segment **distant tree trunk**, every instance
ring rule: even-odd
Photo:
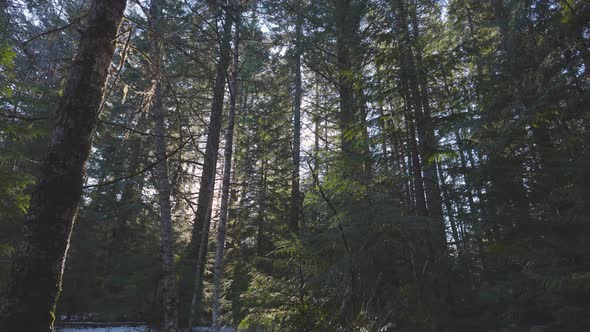
[[[404,144],[403,137],[405,136],[402,128],[398,130],[400,131],[394,133],[392,138],[393,142],[392,144],[397,151],[397,156],[398,162],[402,171],[404,191],[404,194],[406,198],[405,209],[410,212],[414,213],[415,209],[413,178],[411,172],[412,167],[411,162],[411,155],[408,148],[407,144]]]
[[[395,134],[395,128],[393,125],[392,121],[388,121],[384,110],[381,106],[379,110],[379,115],[380,119],[379,123],[381,135],[381,149],[383,170],[385,174],[389,175],[390,167],[391,166],[394,177],[396,177],[398,182],[396,185],[397,189],[397,193],[399,196],[399,203],[403,209],[407,206],[406,202],[405,187],[403,183],[403,176],[401,173],[398,157],[398,149],[394,138]],[[391,156],[388,150],[388,144],[390,144],[392,149]]]
[[[235,152],[234,167],[234,181],[235,185],[232,189],[232,196],[231,201],[238,201],[236,209],[230,209],[230,220],[233,212],[235,216],[234,240],[235,248],[235,258],[237,263],[232,271],[230,291],[231,307],[231,317],[234,322],[243,320],[242,311],[244,300],[241,296],[246,290],[247,285],[239,282],[242,277],[245,270],[246,262],[243,243],[244,214],[247,191],[246,188],[246,182],[242,176],[238,164],[246,165],[249,161],[249,156],[250,150],[247,148],[243,156],[239,156],[239,154]],[[247,138],[241,143],[245,146],[249,146],[248,142],[249,138]],[[242,105],[246,105],[244,102]]]
[[[313,116],[314,128],[314,145],[313,149],[314,167],[318,175],[321,171],[320,160],[320,137],[321,133],[320,124],[320,118],[317,114]],[[320,214],[318,210],[314,208],[311,212],[311,218],[312,222],[317,222],[319,218]],[[317,97],[317,87],[316,89],[316,99]]]
[[[387,174],[389,173],[390,160],[388,151],[387,146],[390,141],[391,134],[388,133],[389,127],[386,119],[385,112],[382,107],[379,110],[379,114],[380,120],[379,122],[381,138],[381,151],[382,165],[384,169],[384,173]],[[392,164],[395,174],[396,166],[395,160]],[[401,189],[400,192],[401,195]]]
[[[49,145],[48,154],[42,165],[37,187],[32,194],[28,213],[24,225],[24,237],[16,252],[7,288],[0,302],[0,332],[28,331],[37,332],[53,331],[55,305],[60,292],[67,250],[82,191],[86,162],[89,156],[93,134],[96,127],[108,74],[114,52],[116,35],[126,4],[125,0],[93,0],[89,14],[87,25],[81,36],[77,53],[71,66],[70,73],[59,104],[56,123]]]
[[[217,237],[214,268],[214,281],[212,305],[212,326],[218,329],[219,325],[222,273],[223,275],[223,258],[225,246],[229,200],[229,194],[231,182],[232,157],[233,153],[233,145],[234,127],[236,108],[236,101],[238,97],[239,89],[238,75],[239,71],[239,54],[241,14],[239,1],[234,0],[235,32],[233,42],[234,46],[231,84],[232,92],[230,98],[230,106],[227,125],[225,141],[224,162],[224,168],[222,184],[222,191],[218,225],[217,226]]]
[[[356,78],[355,74],[360,71],[355,61],[360,45],[360,40],[357,35],[362,15],[362,3],[350,0],[337,0],[335,11],[336,46],[338,73],[338,80],[337,84],[339,100],[339,122],[341,133],[341,154],[343,162],[345,176],[358,180],[368,175],[366,167],[366,161],[368,157],[364,144],[358,144],[357,139],[364,139],[357,131],[359,119],[362,125],[362,112],[359,106],[360,94],[355,87]],[[350,276],[351,290],[349,295],[352,305],[352,312],[356,313],[358,309],[356,300],[358,295],[357,279],[352,262],[353,258],[345,241],[344,241],[350,261]]]
[[[491,204],[497,204],[498,211],[502,207],[509,207],[503,212],[510,211],[516,218],[501,216],[495,221],[498,225],[509,221],[508,227],[513,229],[516,225],[513,220],[525,221],[530,219],[529,199],[527,193],[524,161],[504,156],[504,152],[492,151],[489,156],[488,161],[489,167],[494,168],[501,164],[504,172],[497,174],[493,168],[490,182],[493,199],[489,200]],[[515,35],[511,30],[509,17],[506,16],[507,12],[503,0],[491,0],[500,36],[500,47],[504,52],[504,61],[500,71],[502,75],[509,82],[522,80],[522,70],[517,61],[519,48],[516,42]],[[508,100],[499,97],[497,103],[483,118],[493,126],[498,122],[514,116],[514,111],[511,104],[515,95],[518,99],[522,94],[522,87],[516,82],[505,87],[503,82],[499,82],[503,88],[510,91],[503,91]],[[524,101],[520,100],[525,108],[528,108]],[[508,109],[508,115],[503,109]],[[523,132],[517,135],[525,135]]]
[[[457,147],[459,155],[461,167],[461,172],[463,176],[465,184],[466,190],[466,194],[468,201],[470,212],[473,218],[477,218],[477,213],[478,209],[475,203],[474,197],[472,191],[475,186],[471,181],[471,176],[468,175],[470,171],[467,166],[467,163],[465,155],[465,147],[463,141],[459,132],[455,132],[455,136],[457,143]]]
[[[462,255],[461,238],[459,234],[451,199],[450,196],[450,192],[445,182],[445,177],[442,166],[440,161],[436,163],[439,177],[443,194],[445,208],[446,208],[449,221],[451,228],[453,239],[455,242],[459,255]]]
[[[413,199],[412,209],[415,214],[421,216],[426,216],[428,213],[426,203],[422,170],[422,165],[420,159],[418,144],[416,137],[416,129],[415,125],[420,118],[421,108],[421,99],[416,99],[417,91],[417,85],[414,83],[416,74],[413,63],[413,58],[411,52],[411,41],[408,30],[405,7],[403,1],[397,1],[399,20],[397,26],[397,31],[400,36],[400,46],[401,50],[400,63],[400,92],[404,101],[404,122],[407,135],[408,149],[408,163],[411,171],[410,184],[414,194]]]
[[[314,124],[314,148],[313,152],[314,160],[314,167],[319,174],[320,170],[320,137],[321,133],[320,128],[320,117],[316,115],[313,120]]]
[[[198,247],[198,252],[196,262],[193,292],[189,317],[189,327],[192,327],[193,320],[201,303],[203,275],[204,271],[208,245],[211,210],[214,188],[222,118],[225,89],[226,74],[230,59],[230,49],[232,18],[230,13],[226,13],[220,44],[220,57],[216,69],[216,76],[214,86],[213,97],[207,140],[204,163],[201,178],[196,216],[191,238],[191,243],[189,243],[189,249],[194,250]]]
[[[113,186],[113,192],[108,194],[116,197],[121,196],[117,203],[117,208],[119,212],[115,217],[115,223],[112,229],[112,242],[109,246],[109,251],[116,255],[126,248],[128,243],[122,240],[128,236],[130,230],[129,226],[136,222],[138,215],[138,209],[133,205],[140,200],[140,196],[144,181],[143,177],[126,179],[119,190]],[[121,143],[122,149],[129,151],[128,157],[122,170],[122,174],[133,174],[141,169],[142,159],[141,153],[144,147],[145,141],[144,137],[132,136],[127,134]],[[140,116],[140,112],[131,112],[125,120],[134,130],[140,130],[145,129],[146,121],[147,116]],[[118,160],[113,160],[110,162],[118,162]],[[110,264],[115,269],[114,265]]]
[[[263,150],[262,155],[261,170],[261,190],[259,200],[259,206],[257,220],[257,243],[256,252],[257,256],[263,256],[263,234],[264,216],[266,208],[266,200],[267,192],[266,194],[267,186],[267,160],[264,154],[264,148]]]
[[[367,119],[369,116],[369,110],[366,104],[364,93],[363,94],[362,90],[357,94],[359,95],[360,109],[360,123],[362,127],[361,141],[362,143],[362,152],[364,172],[365,176],[369,179],[373,177],[373,160],[371,152],[371,140],[369,132],[369,125]]]
[[[469,179],[467,164],[465,158],[465,153],[470,157],[471,171],[476,168],[472,148],[467,148],[460,136],[459,130],[456,133],[457,142],[461,160],[462,171],[467,188],[475,188],[478,196],[478,204],[474,204],[474,197],[470,189],[467,193],[469,201],[470,211],[474,220],[479,221],[478,225],[479,231],[479,243],[480,255],[483,249],[481,234],[481,223],[483,219],[483,195],[481,190],[482,186],[481,182]],[[474,20],[472,8],[468,2],[466,7],[467,21],[467,26],[471,40],[474,53],[475,72],[474,89],[476,101],[479,108],[482,103],[481,99],[482,81],[484,77],[480,42],[475,36],[477,35],[476,24]]]
[[[397,166],[399,176],[400,186],[402,196],[403,208],[407,210],[413,210],[413,203],[411,191],[410,186],[408,182],[409,177],[406,164],[405,159],[403,144],[399,138],[399,134],[395,132],[390,135],[391,145],[394,151],[392,153],[394,157],[394,162]]]
[[[585,69],[585,75],[587,78],[590,74],[590,51],[588,46],[585,46],[589,43],[588,39],[584,33],[584,29],[580,28],[578,33],[576,37],[578,37],[578,44],[581,45],[577,47],[578,50],[582,59]],[[579,24],[580,27],[584,26],[582,25],[584,24]],[[586,15],[590,17],[590,14]],[[590,12],[590,10],[587,11]]]
[[[337,63],[339,72],[338,83],[338,89],[340,109],[339,114],[339,123],[341,131],[341,148],[344,161],[345,173],[356,176],[363,174],[364,160],[363,152],[358,146],[355,141],[363,138],[358,135],[356,130],[360,116],[360,111],[354,85],[355,81],[354,73],[356,72],[353,60],[354,55],[353,52],[354,48],[360,44],[356,35],[360,22],[360,14],[353,5],[355,1],[347,0],[337,0],[335,13],[336,25]]]
[[[411,177],[413,184],[415,214],[419,216],[423,216],[427,215],[426,203],[425,198],[422,172],[422,168],[419,155],[418,146],[414,124],[414,120],[411,118],[406,118],[406,129],[408,133],[409,147],[409,157],[411,161],[411,169],[412,177]]]
[[[507,52],[511,47],[507,44],[509,44],[509,39],[508,39],[510,28],[507,20],[505,16],[503,0],[491,0],[492,7],[494,14],[494,18],[498,27],[499,28],[502,40],[502,48]]]
[[[432,244],[435,257],[438,258],[447,254],[445,223],[442,208],[442,203],[436,164],[435,155],[438,149],[438,143],[435,134],[435,129],[431,113],[427,79],[427,75],[424,69],[422,54],[422,50],[419,45],[414,48],[415,57],[414,68],[418,85],[415,97],[420,100],[416,102],[417,109],[421,106],[421,111],[418,117],[417,127],[420,139],[420,147],[423,165],[424,184],[428,211],[428,215],[432,220]],[[420,40],[420,29],[417,14],[416,4],[414,2],[410,12],[414,37],[414,43]]]
[[[313,153],[314,167],[318,176],[321,174],[320,157],[321,150],[320,144],[320,140],[323,139],[321,126],[322,117],[320,116],[322,108],[322,100],[320,94],[320,75],[316,73],[315,83],[315,89],[314,98],[315,102],[314,113],[312,116],[312,118],[314,125],[314,144]]]
[[[351,32],[346,27],[352,23],[348,21],[348,16],[344,12],[350,11],[350,8],[344,7],[335,9],[341,13],[338,18],[337,30],[338,28],[337,49],[338,64],[340,72],[338,85],[340,108],[341,142],[341,147],[344,154],[346,162],[351,162],[354,158],[353,139],[350,138],[351,132],[355,129],[351,126],[355,125],[354,116],[355,111],[354,107],[353,82],[351,77],[352,63],[349,47],[349,41]],[[343,7],[345,0],[336,1]]]
[[[119,207],[121,212],[117,218],[117,224],[127,226],[136,222],[138,215],[138,208],[130,208],[129,205],[140,201],[140,197],[145,181],[143,177],[135,178],[124,180],[123,187],[120,192],[121,198],[119,201]],[[122,144],[130,151],[127,167],[124,168],[126,174],[134,174],[140,170],[142,165],[143,160],[141,154],[145,146],[145,138],[134,136],[132,137],[127,137]],[[129,116],[128,123],[137,123],[133,129],[140,130],[145,128],[147,117],[143,115],[138,119],[136,115]]]
[[[9,25],[10,21],[10,17],[8,11],[8,7],[9,9],[10,2],[8,1],[2,0],[4,1],[0,1],[0,34],[0,41],[5,41],[6,37],[7,36],[3,35],[4,31]]]
[[[418,170],[413,171],[415,176],[421,175],[427,208],[422,210],[421,201],[417,200],[418,215],[429,216],[432,220],[429,244],[432,258],[437,259],[446,255],[446,241],[445,226],[442,211],[440,192],[434,158],[437,147],[429,105],[427,81],[423,70],[421,50],[414,47],[419,36],[419,28],[416,15],[416,6],[414,5],[408,10],[404,1],[398,1],[399,32],[401,36],[401,41],[402,54],[401,58],[402,66],[402,74],[407,79],[406,100],[411,101],[414,113],[415,129],[418,135],[422,174],[418,174]],[[410,121],[410,129],[414,135],[413,121]],[[413,156],[413,164],[416,169],[417,158]],[[413,21],[411,27],[408,22],[408,17]],[[415,135],[410,144],[415,145]],[[419,186],[421,181],[414,180]],[[411,150],[416,150],[413,145]],[[410,27],[413,34],[410,33]]]
[[[174,332],[178,330],[178,304],[176,278],[176,272],[174,260],[171,206],[170,196],[171,192],[169,177],[168,162],[165,160],[157,164],[155,168],[155,175],[158,193],[160,218],[161,257],[160,296],[162,315],[162,331],[167,332]],[[162,77],[161,70],[160,20],[161,4],[160,0],[151,0],[150,9],[150,21],[151,37],[150,54],[152,66],[152,73],[153,93],[151,110],[155,123],[155,154],[158,161],[166,158],[167,153],[165,136],[166,130],[161,81]]]
[[[302,87],[301,61],[302,53],[302,32],[303,18],[301,14],[297,14],[295,30],[295,41],[294,72],[295,76],[294,81],[293,119],[293,165],[291,181],[292,182],[291,191],[291,211],[289,225],[289,230],[295,234],[298,232],[299,222],[301,211],[300,175],[301,131],[301,117]]]
[[[111,273],[120,269],[123,260],[121,253],[129,250],[132,244],[128,240],[133,231],[132,225],[136,224],[141,208],[137,203],[141,201],[141,195],[144,185],[145,178],[140,176],[125,180],[120,190],[115,186],[110,186],[108,195],[112,195],[112,197],[120,197],[116,204],[115,209],[120,212],[114,217],[115,221],[110,230],[111,235],[108,244],[105,243],[107,250],[106,262],[104,264]],[[122,174],[133,174],[141,169],[143,159],[142,156],[145,146],[145,141],[144,137],[132,136],[126,136],[121,143],[122,148],[129,152],[126,165],[121,171]],[[138,111],[128,116],[125,120],[127,124],[135,124],[133,128],[137,130],[145,129],[147,117],[144,113],[138,120]],[[120,161],[117,156],[109,161],[116,164]],[[103,188],[97,188],[97,191],[105,190],[104,186]]]
[[[324,138],[324,156],[326,156],[330,150],[329,147],[329,131],[328,120],[326,117],[324,120],[323,130]],[[326,160],[324,163],[324,174],[328,174],[329,170],[329,164]]]

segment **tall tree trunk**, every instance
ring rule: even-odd
[[[230,49],[232,18],[230,13],[226,13],[220,44],[220,56],[216,71],[211,112],[209,124],[204,163],[201,178],[196,216],[191,238],[189,249],[194,251],[198,247],[192,298],[188,322],[190,328],[201,303],[203,275],[204,271],[208,245],[211,212],[213,197],[221,127],[225,89],[226,74],[230,60]]]
[[[48,154],[42,165],[38,184],[31,196],[30,206],[24,225],[24,237],[16,252],[7,288],[0,302],[0,331],[5,332],[23,331],[42,332],[53,330],[55,305],[60,292],[66,256],[82,190],[86,164],[90,151],[92,138],[97,123],[106,82],[115,47],[114,43],[126,3],[124,0],[93,0],[89,14],[87,25],[81,36],[78,50],[71,67],[70,73],[58,108],[56,124],[49,145]]]
[[[440,192],[435,164],[433,160],[436,150],[436,143],[429,105],[426,76],[422,69],[421,50],[415,48],[416,40],[419,36],[415,3],[410,5],[408,10],[404,1],[398,1],[399,31],[401,35],[402,61],[402,73],[406,77],[407,83],[406,101],[412,101],[416,130],[419,140],[419,151],[420,155],[423,185],[427,208],[422,210],[421,202],[417,200],[419,215],[428,216],[432,219],[429,244],[431,255],[434,260],[444,257],[446,253],[446,241],[445,226],[442,211]],[[412,39],[408,17],[412,20],[411,30],[414,34]],[[413,157],[414,168],[416,166],[417,158]],[[415,138],[410,142],[415,145]],[[415,180],[417,184],[421,185],[420,181]],[[413,174],[418,175],[417,169]]]
[[[170,197],[171,191],[169,177],[168,162],[165,160],[157,164],[155,170],[159,202],[160,222],[160,240],[161,244],[160,253],[161,268],[160,285],[160,298],[162,313],[162,331],[167,332],[174,332],[178,330],[178,304],[176,278],[176,272],[174,260],[172,226],[171,203]],[[151,110],[155,123],[155,154],[158,161],[166,158],[167,153],[165,136],[166,130],[161,81],[162,77],[161,70],[160,20],[161,4],[160,0],[151,0],[150,7],[150,21],[151,37],[150,54],[152,66],[152,75],[153,93]]]
[[[264,148],[262,152],[261,173],[261,190],[259,198],[259,206],[257,220],[257,243],[256,252],[257,256],[263,256],[263,231],[264,231],[263,227],[265,218],[264,217],[266,209],[267,185],[267,161],[264,150]]]
[[[433,253],[437,259],[445,255],[447,250],[445,224],[442,208],[442,203],[438,177],[436,166],[435,154],[438,149],[438,145],[435,134],[434,125],[431,114],[429,95],[427,80],[427,75],[424,69],[422,54],[422,50],[418,45],[414,49],[415,61],[411,61],[413,70],[417,81],[417,85],[414,98],[418,99],[415,104],[418,111],[421,108],[418,115],[417,129],[419,134],[420,142],[420,148],[423,166],[424,185],[428,211],[428,215],[432,220],[432,234],[431,242]],[[417,14],[416,3],[412,4],[410,13],[414,37],[413,44],[419,45],[420,35],[420,29]]]
[[[398,174],[399,174],[400,188],[403,199],[403,208],[407,210],[413,210],[413,201],[410,186],[408,182],[409,176],[407,169],[403,148],[403,144],[399,138],[399,134],[395,132],[390,135],[392,141],[391,145],[395,151],[392,152],[394,157],[394,162],[397,166]]]
[[[141,177],[126,179],[120,192],[121,198],[119,201],[119,207],[121,212],[117,217],[117,223],[120,225],[130,225],[136,223],[139,212],[139,208],[130,208],[129,205],[140,201],[141,193],[145,183],[145,179]],[[126,165],[124,174],[134,174],[140,170],[143,163],[142,152],[145,147],[146,139],[143,137],[134,136],[125,136],[122,145],[130,151],[129,158]],[[128,123],[136,123],[133,129],[141,131],[146,128],[147,120],[147,116],[138,112],[127,119]]]
[[[320,126],[320,117],[316,115],[315,115],[313,120],[314,124],[314,146],[313,150],[314,162],[314,167],[318,173],[319,175],[320,169],[320,137],[321,133]]]
[[[314,167],[318,175],[321,171],[320,160],[320,137],[321,133],[320,132],[320,119],[319,115],[313,115],[314,129],[314,145],[313,149]],[[311,221],[315,223],[319,220],[320,214],[318,210],[314,208],[311,212]],[[316,90],[316,97],[317,95],[317,88]]]
[[[289,225],[289,230],[295,234],[298,232],[299,222],[301,211],[300,175],[301,131],[301,117],[302,87],[301,61],[302,53],[302,32],[303,18],[301,14],[297,14],[295,32],[294,81],[293,121],[293,165],[291,181],[291,211]]]
[[[111,275],[120,269],[125,260],[120,253],[128,251],[132,245],[128,239],[132,236],[133,226],[136,222],[140,213],[140,208],[137,203],[141,201],[141,195],[145,181],[145,177],[140,177],[131,178],[124,181],[120,190],[115,186],[110,186],[108,194],[112,197],[121,197],[116,203],[115,209],[119,212],[115,216],[115,221],[110,230],[111,235],[108,240],[103,244],[107,247],[106,252],[105,262],[101,265],[106,268],[105,274]],[[142,154],[145,148],[145,137],[131,136],[126,135],[121,144],[126,151],[129,151],[127,163],[118,175],[125,174],[134,174],[141,169],[143,159]],[[138,112],[129,115],[125,120],[127,124],[136,124],[132,127],[136,130],[146,129],[147,117],[144,113],[138,120]],[[120,161],[117,156],[109,161],[116,164]],[[96,188],[96,191],[101,191],[106,188]]]
[[[503,216],[496,221],[500,223],[510,221],[508,227],[512,228],[516,226],[513,220],[525,221],[530,220],[529,199],[525,185],[525,166],[523,161],[506,157],[499,151],[492,151],[488,159],[489,167],[494,168],[498,165],[503,165],[503,174],[498,174],[492,169],[491,192],[495,197],[489,201],[493,204],[498,202],[498,208],[502,205],[509,208],[504,211],[510,210],[516,218]],[[522,100],[522,89],[519,81],[522,80],[523,72],[517,61],[519,49],[516,39],[516,32],[511,31],[510,22],[503,0],[492,0],[493,10],[500,34],[500,47],[504,52],[503,57],[504,61],[500,70],[502,77],[514,83],[504,87],[503,82],[498,82],[502,88],[508,90],[503,92],[508,98],[498,98],[499,102],[483,117],[492,127],[498,123],[514,116],[514,111],[512,105],[514,96]],[[526,109],[525,101],[519,100]],[[524,133],[516,133],[521,137]],[[502,109],[508,110],[508,114]]]
[[[467,162],[465,155],[465,147],[462,139],[460,133],[456,130],[455,136],[457,143],[457,147],[460,159],[461,168],[461,172],[463,176],[463,180],[465,183],[466,190],[466,194],[468,201],[471,216],[473,219],[477,219],[478,208],[476,205],[472,191],[472,187],[473,188],[477,187],[471,181],[470,169],[468,169]]]
[[[413,118],[406,118],[406,130],[408,133],[409,151],[409,159],[411,162],[411,171],[412,175],[411,180],[413,183],[412,187],[414,192],[414,213],[419,216],[423,216],[427,215],[426,203],[425,198],[422,172],[422,168],[419,156],[418,146],[416,138],[416,135]]]
[[[483,200],[482,187],[481,181],[469,179],[471,185],[467,183],[468,179],[467,174],[467,164],[465,160],[465,152],[470,158],[471,170],[475,169],[475,162],[473,156],[473,147],[465,147],[458,130],[456,134],[463,172],[464,179],[468,188],[475,188],[477,193],[478,200],[478,204],[474,204],[473,195],[470,189],[468,192],[468,196],[470,207],[474,220],[478,220],[483,221],[484,208],[482,204]],[[477,35],[476,24],[474,20],[473,11],[469,2],[466,4],[467,24],[474,54],[475,72],[474,89],[477,107],[481,108],[482,102],[482,88],[484,76],[480,42],[475,36]],[[484,110],[480,109],[477,113],[481,113]],[[482,248],[480,236],[480,249]],[[479,228],[481,230],[481,224]]]
[[[373,160],[371,152],[371,138],[369,132],[369,125],[368,121],[369,113],[369,109],[366,104],[366,103],[364,94],[362,90],[358,93],[359,97],[359,102],[363,104],[360,105],[360,123],[362,127],[361,139],[362,145],[362,152],[364,172],[365,176],[369,179],[373,177]]]
[[[123,183],[122,188],[118,191],[114,186],[110,188],[114,190],[108,194],[120,198],[117,202],[117,208],[119,212],[115,218],[115,222],[112,228],[111,242],[109,246],[108,253],[108,258],[114,258],[118,257],[120,252],[127,250],[129,242],[124,239],[127,239],[131,230],[130,226],[135,223],[139,214],[139,209],[134,205],[139,201],[144,182],[144,177],[126,179]],[[128,158],[125,165],[122,170],[122,174],[134,174],[139,171],[142,163],[142,158],[141,154],[144,148],[145,139],[142,137],[126,135],[121,143],[122,147],[129,151]],[[133,124],[134,130],[141,130],[145,128],[147,116],[139,116],[140,112],[135,112],[130,114],[125,120],[127,124]],[[110,268],[114,269],[118,268],[117,264],[107,264]],[[113,160],[110,162],[118,162],[118,160]]]
[[[382,161],[381,163],[385,174],[389,174],[390,159],[387,147],[388,144],[391,140],[392,133],[387,132],[392,127],[388,125],[387,121],[383,107],[379,107],[379,116],[380,118],[379,123],[381,139],[380,143],[381,145],[381,155]],[[392,165],[394,169],[394,175],[396,172],[396,163],[393,161]],[[401,195],[401,189],[400,192]]]
[[[346,28],[350,23],[348,20],[348,16],[343,13],[338,17],[338,31],[337,50],[338,64],[340,72],[338,86],[340,109],[341,146],[346,162],[351,162],[354,157],[353,139],[350,137],[354,129],[353,127],[355,123],[354,118],[355,113],[353,89],[353,82],[351,77],[352,63],[349,47],[350,32]],[[337,8],[338,12],[350,11],[350,8]],[[338,0],[339,4],[348,1],[342,0]]]
[[[217,226],[217,237],[213,279],[214,277],[212,308],[212,324],[215,329],[219,327],[220,306],[221,292],[221,283],[223,271],[223,258],[225,246],[229,200],[229,194],[231,182],[231,175],[233,148],[234,127],[236,108],[236,101],[238,97],[239,89],[238,77],[239,69],[239,54],[241,14],[239,1],[234,0],[235,32],[233,42],[234,46],[232,72],[231,79],[231,87],[230,106],[227,125],[225,141],[224,162],[224,167],[222,185],[222,191],[218,225]]]
[[[341,152],[344,168],[343,174],[353,179],[359,180],[367,175],[366,165],[367,151],[363,148],[364,144],[357,144],[358,139],[363,139],[362,135],[358,134],[357,127],[362,115],[359,102],[361,94],[355,89],[356,73],[360,72],[359,65],[353,60],[357,60],[360,46],[360,40],[358,36],[358,32],[362,15],[362,2],[357,2],[353,0],[337,0],[335,11],[336,47],[338,71],[338,89],[340,109],[339,114],[339,122],[341,133]],[[358,295],[357,280],[357,274],[354,269],[352,256],[348,245],[344,241],[350,261],[350,276],[351,290],[349,295],[352,305],[352,312],[356,313],[358,309],[356,300]],[[339,231],[342,232],[342,226]]]
[[[426,205],[424,182],[418,144],[416,137],[416,127],[421,118],[422,107],[416,82],[416,74],[411,47],[411,40],[408,29],[405,5],[404,1],[400,0],[397,3],[398,16],[397,31],[400,36],[400,49],[401,47],[400,70],[400,83],[401,94],[404,101],[405,115],[405,128],[408,136],[407,140],[409,153],[408,157],[411,168],[412,177],[410,177],[410,182],[413,182],[411,187],[414,191],[414,214],[421,216],[428,216],[428,211]]]
[[[445,182],[445,177],[442,166],[440,161],[436,163],[436,164],[444,199],[444,203],[450,223],[453,239],[457,248],[459,254],[461,257],[463,249],[461,242],[462,240],[459,233],[452,203],[449,189]]]
[[[0,42],[5,42],[8,38],[8,32],[6,32],[7,29],[10,24],[10,16],[8,12],[9,7],[10,3],[9,1],[0,1]]]
[[[355,81],[354,74],[356,72],[353,61],[354,54],[354,49],[358,44],[358,39],[356,35],[360,19],[360,13],[354,10],[354,1],[350,0],[336,0],[336,28],[337,36],[336,40],[337,48],[337,61],[339,73],[338,80],[338,89],[340,109],[339,116],[339,123],[341,131],[341,144],[342,156],[344,160],[345,172],[351,175],[357,176],[363,173],[364,161],[363,155],[355,141],[362,138],[357,134],[356,128],[360,115],[360,111],[356,96],[354,85]]]
[[[329,143],[329,131],[328,120],[329,119],[325,118],[323,128],[324,140],[323,155],[327,157],[329,150],[330,152]],[[326,159],[324,163],[324,174],[327,175],[329,171],[329,164]]]

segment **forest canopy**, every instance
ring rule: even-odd
[[[178,332],[192,326],[231,327],[248,331],[590,331],[590,24],[590,2],[580,0],[0,0],[0,290],[0,332],[48,332],[67,321],[141,322],[164,332]]]

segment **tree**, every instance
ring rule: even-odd
[[[58,116],[49,147],[47,157],[43,164],[37,186],[32,195],[28,213],[24,226],[24,238],[16,253],[8,286],[2,299],[0,329],[4,331],[24,330],[41,331],[53,331],[55,305],[59,295],[65,259],[72,229],[82,191],[85,164],[90,152],[92,136],[96,126],[109,69],[114,52],[114,42],[125,6],[125,1],[105,0],[97,0],[92,2],[87,25],[81,36],[78,49],[58,110]]]
[[[241,3],[237,0],[232,3],[232,12],[235,22],[235,30],[233,38],[233,60],[230,87],[231,86],[230,106],[227,123],[224,154],[224,163],[220,209],[219,213],[220,215],[217,227],[217,237],[213,278],[214,278],[212,308],[212,326],[219,327],[220,306],[221,296],[221,284],[223,272],[223,259],[226,241],[227,222],[229,205],[229,194],[231,183],[231,176],[233,152],[234,129],[236,108],[236,104],[239,97],[239,84],[238,80],[239,70],[239,50],[240,46],[241,12]]]
[[[195,250],[198,246],[193,291],[188,327],[192,327],[192,323],[196,313],[201,304],[203,276],[208,248],[212,205],[216,174],[218,153],[225,91],[226,74],[230,61],[230,49],[232,18],[228,7],[224,7],[226,14],[224,15],[223,26],[219,42],[219,60],[216,66],[216,72],[208,131],[204,164],[201,177],[197,207],[197,211],[189,249]],[[215,9],[221,6],[217,4]]]
[[[301,107],[303,91],[302,88],[302,75],[301,64],[303,36],[303,16],[300,14],[296,14],[295,23],[294,58],[293,63],[294,73],[293,119],[293,165],[291,191],[291,214],[289,224],[290,230],[295,234],[297,233],[301,216],[301,203],[300,180],[301,146]]]
[[[172,282],[174,262],[178,257],[178,326],[207,325],[282,331],[589,331],[588,215],[590,211],[589,56],[590,6],[583,0],[466,0],[196,1],[152,1],[137,1],[126,10],[105,96],[88,161],[79,212],[63,274],[64,289],[55,312],[61,319],[88,319],[107,322],[144,321],[148,326],[174,330]],[[26,211],[52,121],[51,111],[64,93],[61,80],[71,69],[68,60],[88,17],[81,0],[45,1],[23,0],[3,3],[0,24],[0,196],[0,281],[5,281],[19,236],[18,227]]]
[[[150,0],[150,18],[151,40],[150,54],[153,74],[153,92],[151,110],[155,120],[155,136],[156,158],[162,161],[155,167],[159,200],[161,239],[161,297],[163,316],[163,331],[170,332],[178,331],[178,305],[176,281],[176,275],[173,246],[172,221],[170,195],[170,183],[167,156],[165,118],[163,106],[161,52],[160,26],[161,4],[160,0]]]

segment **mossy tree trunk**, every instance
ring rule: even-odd
[[[57,119],[48,150],[48,154],[42,165],[38,184],[32,194],[28,213],[24,225],[24,237],[16,252],[8,286],[0,302],[0,332],[26,331],[39,332],[53,331],[54,311],[60,291],[66,256],[72,230],[82,192],[86,162],[89,157],[92,139],[97,123],[108,74],[115,48],[114,43],[126,4],[126,0],[93,0],[87,24],[81,35],[78,51],[73,61],[57,113]]]

